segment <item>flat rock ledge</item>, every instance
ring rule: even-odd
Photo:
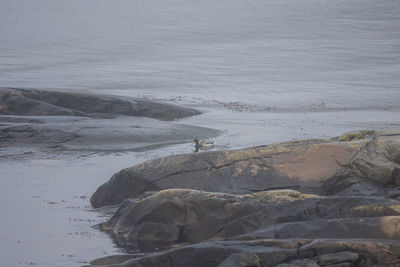
[[[140,99],[105,95],[95,95],[72,92],[52,91],[29,89],[20,89],[0,88],[0,151],[0,159],[14,158],[19,159],[31,156],[35,154],[40,157],[44,152],[59,153],[111,152],[138,151],[174,144],[192,141],[194,137],[201,138],[209,138],[219,135],[220,131],[212,129],[179,123],[173,120],[201,113],[196,110],[184,107]]]
[[[117,173],[92,196],[92,204],[96,207],[121,204],[111,219],[97,226],[101,230],[109,233],[118,245],[127,249],[130,254],[110,256],[92,261],[90,266],[275,266],[283,267],[296,266],[400,266],[400,183],[399,179],[400,159],[400,133],[393,131],[362,131],[345,134],[340,137],[327,140],[309,140],[271,145],[239,150],[202,153],[167,157],[146,162]]]
[[[124,115],[125,116],[148,117],[163,120],[172,120],[200,114],[198,110],[173,105],[140,99],[105,95],[95,95],[71,92],[28,89],[6,88],[0,88],[0,115],[39,116],[77,116],[86,117],[107,118]]]

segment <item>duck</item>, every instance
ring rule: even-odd
[[[200,141],[197,138],[193,140],[192,144],[195,144],[195,151],[193,152],[199,152],[199,150],[206,150],[210,149],[214,147],[214,142],[212,141]]]

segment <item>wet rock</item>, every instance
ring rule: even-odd
[[[374,188],[382,188],[386,186],[394,186],[400,182],[399,164],[392,160],[396,158],[395,151],[400,148],[400,137],[399,133],[373,132],[361,132],[354,138],[335,138],[328,140],[309,140],[276,144],[239,150],[210,152],[173,156],[152,160],[123,170],[115,175],[106,183],[99,187],[91,199],[93,207],[118,204],[127,198],[133,198],[146,191],[159,190],[173,188],[183,188],[233,193],[237,193],[261,191],[283,188],[290,188],[305,192],[325,194],[337,194],[355,184],[373,185]],[[351,141],[339,141],[349,139]]]
[[[191,109],[173,105],[138,99],[113,96],[105,96],[68,92],[28,89],[0,88],[0,115],[46,116],[73,116],[106,117],[122,115],[129,116],[138,116],[154,118],[162,120],[172,120],[194,115],[201,114],[198,111]]]
[[[196,110],[178,106],[138,99],[109,96],[38,90],[0,88],[0,148],[9,148],[1,157],[23,154],[25,148],[35,148],[46,151],[61,153],[92,151],[98,152],[117,151],[135,151],[192,141],[194,136],[201,138],[211,138],[221,133],[217,130],[173,122],[169,121],[189,116],[199,114]]]
[[[142,150],[150,147],[154,148],[160,146],[185,142],[190,143],[194,136],[202,136],[203,138],[218,135],[219,131],[202,127],[199,127],[172,122],[167,122],[146,118],[131,118],[125,117],[110,119],[103,119],[64,117],[53,117],[43,117],[40,119],[41,123],[9,123],[5,125],[0,125],[0,147],[18,148],[32,147],[50,149],[57,149],[58,152],[63,151],[119,151]],[[132,129],[132,125],[137,126]]]

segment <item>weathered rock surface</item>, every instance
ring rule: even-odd
[[[245,240],[249,239],[272,238],[277,238],[281,239],[298,237],[303,238],[357,238],[380,239],[400,240],[400,216],[384,216],[382,217],[340,218],[332,219],[322,219],[291,222],[271,225],[261,228],[256,231],[250,233],[235,237],[235,239],[241,239]],[[367,208],[363,206],[363,211],[367,212],[368,208],[372,210],[376,208],[371,206]]]
[[[195,243],[216,238],[230,238],[234,237],[242,239],[300,238],[361,238],[400,239],[400,201],[376,197],[357,196],[351,197],[347,196],[331,197],[302,194],[293,190],[283,190],[262,192],[245,195],[235,195],[184,189],[171,189],[158,192],[151,196],[139,201],[125,201],[110,221],[100,225],[100,228],[112,234],[121,245],[136,248],[140,251],[151,251],[185,243]]]
[[[111,116],[123,115],[128,116],[137,116],[154,118],[162,120],[172,120],[194,115],[201,114],[198,111],[191,109],[174,105],[159,103],[139,99],[116,97],[118,96],[104,96],[67,92],[26,89],[0,88],[0,115],[46,116],[56,115],[59,116],[76,116],[99,117],[107,118]]]
[[[55,148],[59,151],[71,150],[122,151],[142,149],[148,146],[155,147],[170,144],[185,142],[189,143],[193,140],[193,136],[199,136],[205,138],[218,135],[219,131],[207,128],[181,124],[182,123],[169,122],[161,121],[148,118],[124,117],[120,117],[112,119],[77,118],[68,116],[27,117],[17,116],[2,116],[0,119],[0,148],[7,147],[28,147]]]
[[[129,256],[129,261],[121,257],[113,258],[113,264],[107,264],[108,258],[98,260],[91,265],[120,266],[282,266],[400,266],[400,207],[399,162],[400,134],[395,132],[379,132],[365,131],[352,133],[328,140],[308,140],[300,142],[278,144],[233,151],[214,152],[175,156],[157,159],[126,169],[115,175],[94,194],[91,200],[94,207],[122,203],[113,217],[108,221],[99,225],[100,229],[111,234],[117,243],[133,252],[146,252]]]
[[[216,136],[221,132],[217,130],[167,121],[198,114],[198,111],[184,107],[137,99],[76,93],[37,90],[0,88],[0,147],[9,149],[0,154],[0,157],[25,154],[27,151],[32,154],[31,148],[48,149],[57,149],[57,151],[119,151],[142,150],[147,148],[192,141],[194,137],[207,138]]]
[[[313,192],[321,194],[357,194],[364,195],[383,194],[387,187],[400,185],[400,134],[395,132],[384,132],[364,131],[343,135],[342,137],[326,140],[310,140],[269,145],[239,150],[202,153],[173,156],[149,161],[123,170],[116,174],[106,183],[99,187],[91,199],[92,207],[98,207],[117,204],[128,198],[134,198],[146,191],[154,191],[173,188],[182,188],[221,192],[238,193],[261,191],[283,188],[290,188],[305,192]]]

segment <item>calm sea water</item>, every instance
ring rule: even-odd
[[[324,108],[343,109],[390,109],[400,106],[400,1],[396,0],[245,0],[164,0],[160,1],[152,0],[0,0],[0,86],[12,86],[50,88],[62,88],[110,92],[116,94],[136,96],[149,96],[162,99],[181,97],[187,102],[212,103],[219,102],[239,102],[256,106],[261,109],[272,107],[290,109]]]

